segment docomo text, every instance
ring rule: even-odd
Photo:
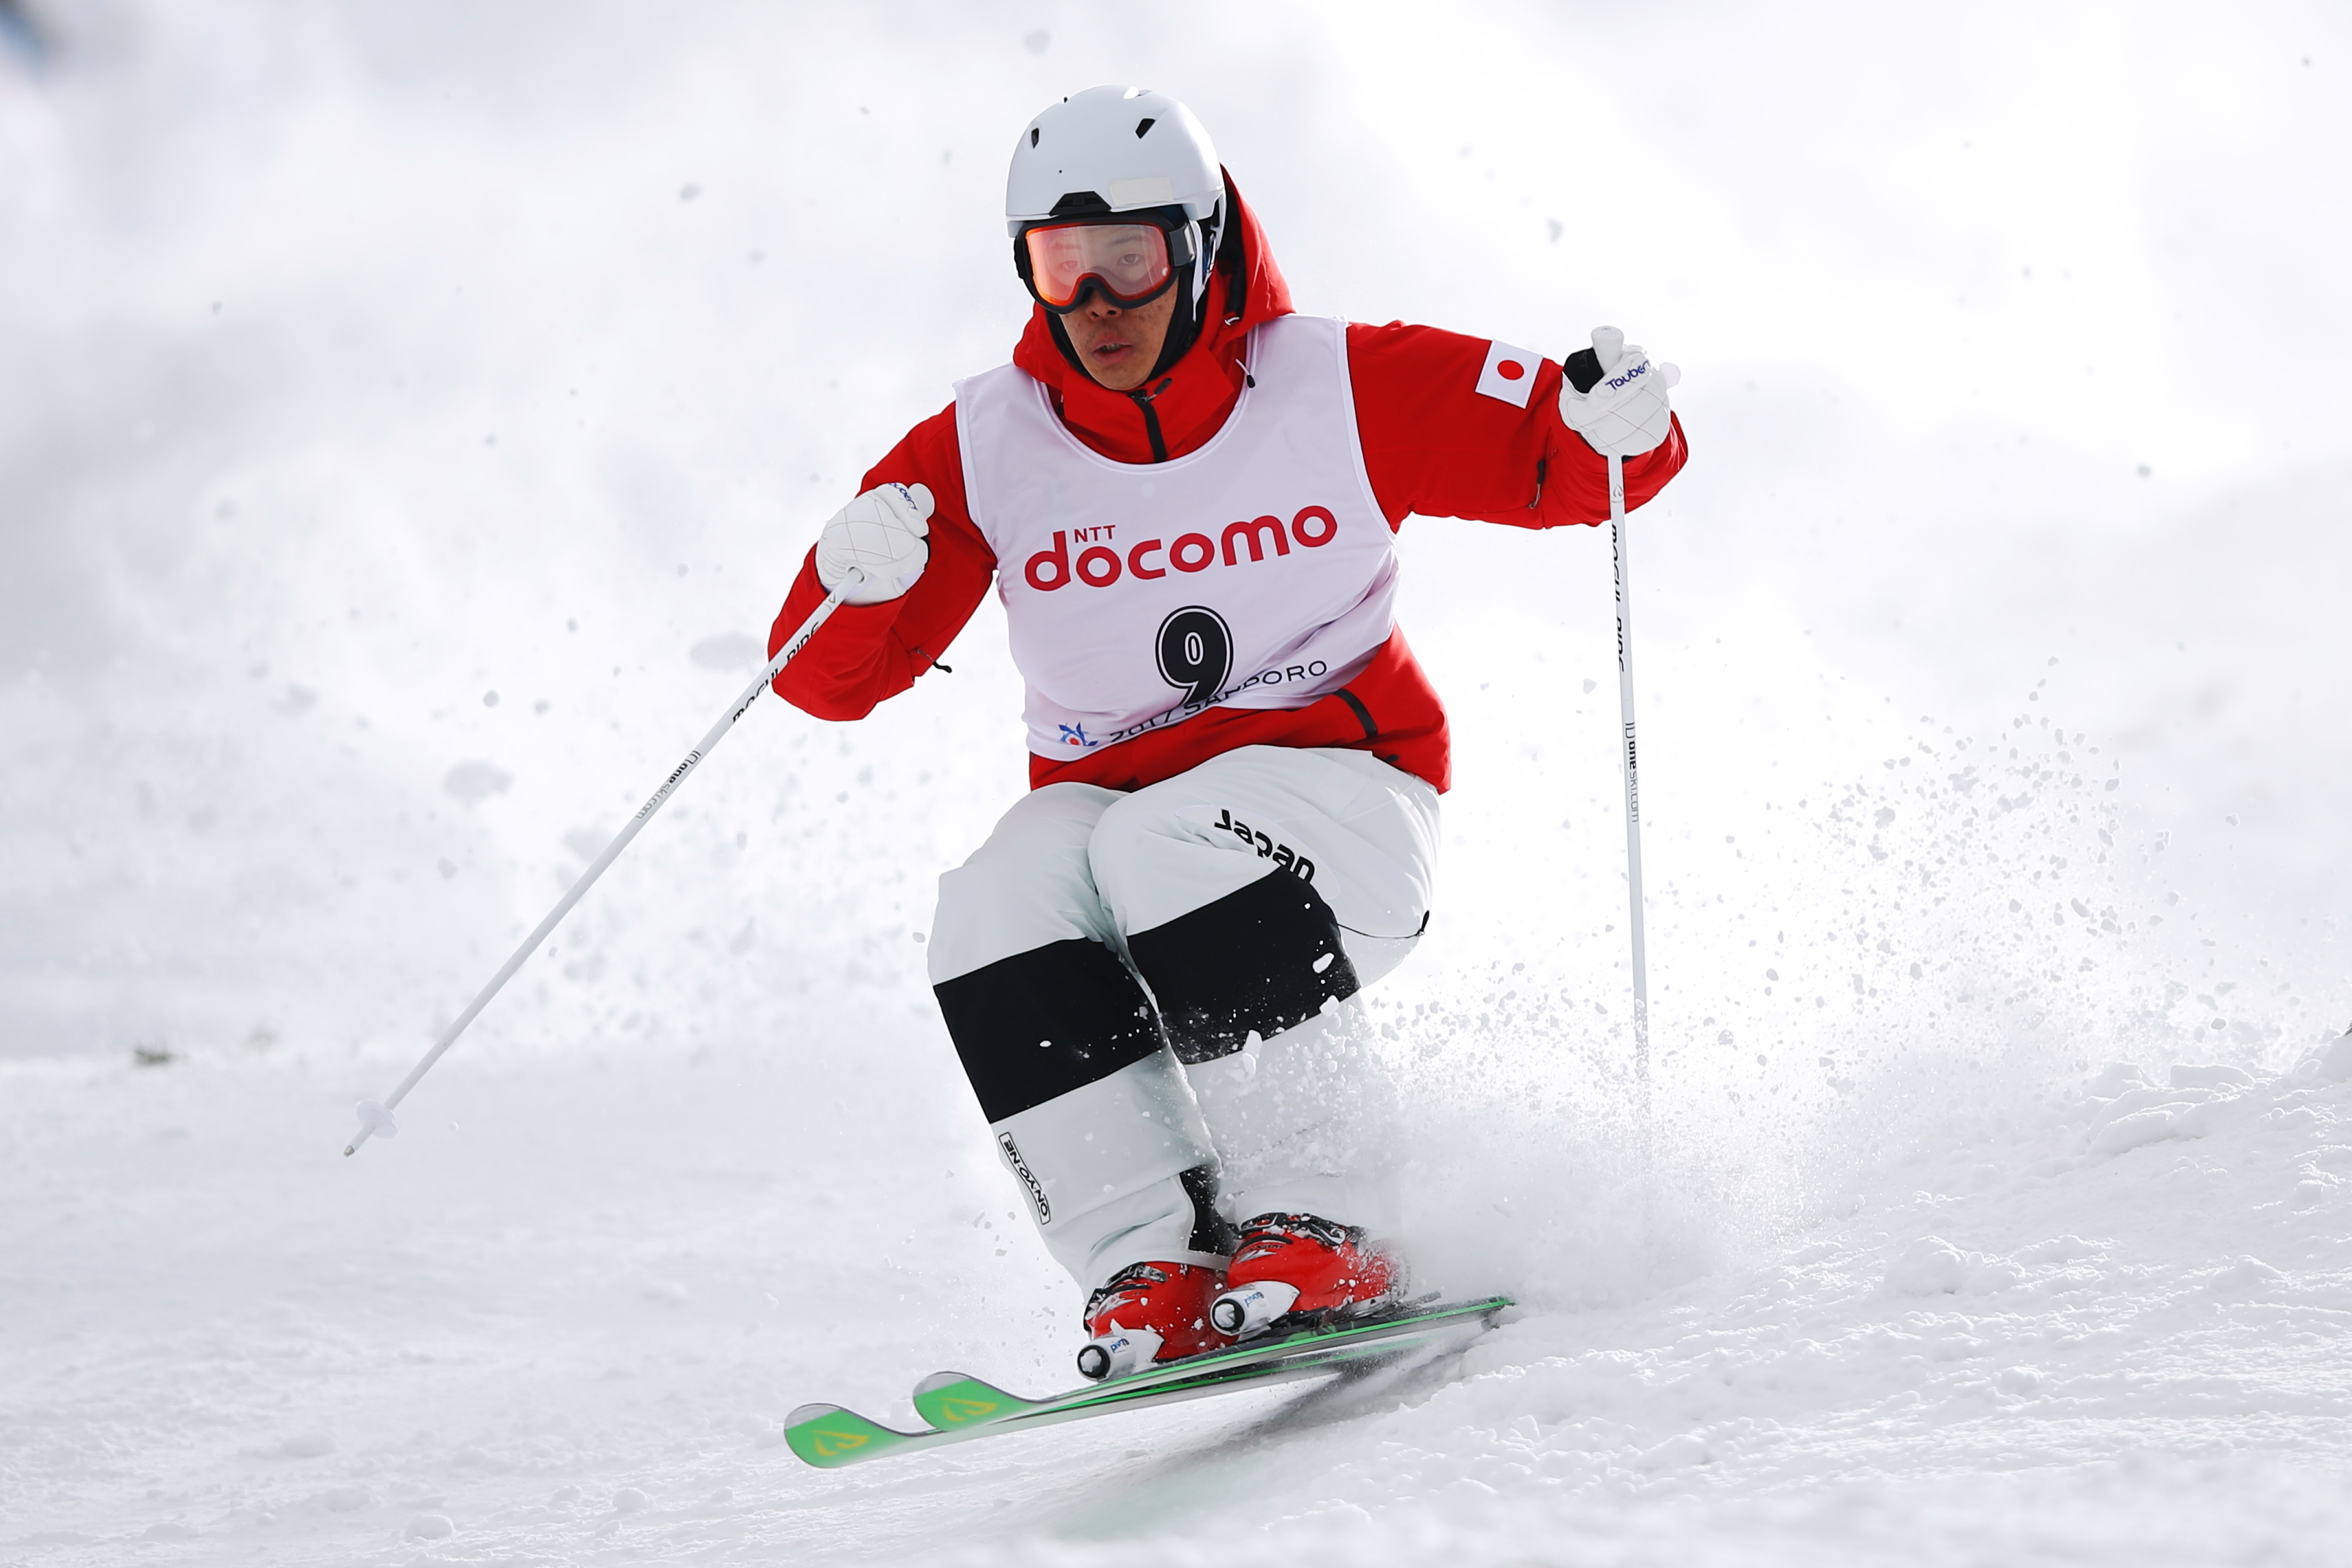
[[[1202,532],[1188,532],[1169,542],[1158,538],[1147,539],[1123,552],[1108,544],[1092,543],[1072,557],[1068,530],[1054,531],[1052,547],[1031,555],[1024,566],[1024,580],[1034,588],[1047,593],[1075,582],[1097,588],[1110,587],[1124,574],[1149,581],[1168,576],[1171,568],[1184,574],[1199,573],[1222,561],[1225,566],[1241,565],[1243,550],[1251,563],[1265,560],[1269,550],[1276,556],[1289,555],[1293,542],[1312,550],[1334,540],[1339,528],[1333,511],[1318,505],[1299,510],[1287,525],[1273,514],[1227,524],[1217,541]],[[1078,531],[1086,538],[1111,535],[1116,524]]]

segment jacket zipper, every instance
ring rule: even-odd
[[[1129,394],[1141,411],[1154,462],[1166,462],[1169,457],[1160,426],[1151,402],[1171,384],[1172,376],[1163,378],[1157,387],[1134,391]]]

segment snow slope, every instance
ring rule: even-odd
[[[47,59],[0,53],[0,1563],[1225,1562],[1238,1553],[1511,1563],[2335,1562],[2342,1558],[2347,1068],[2345,586],[2345,253],[2352,37],[2333,7],[1462,7],[815,8],[375,5],[215,8],[49,0]],[[1421,953],[1371,998],[1406,1104],[1410,1245],[1434,1284],[1527,1303],[1445,1382],[1361,1405],[1273,1391],[819,1476],[776,1445],[780,1416],[813,1398],[902,1416],[916,1376],[949,1365],[1043,1389],[1064,1384],[1078,1303],[1018,1217],[921,982],[931,887],[1023,786],[1014,681],[992,605],[919,689],[858,727],[758,707],[375,1144],[341,1161],[355,1099],[384,1090],[735,692],[799,554],[872,456],[1009,344],[1023,313],[993,212],[1004,137],[1055,92],[1134,76],[1188,98],[1266,218],[1304,309],[1442,323],[1559,350],[1611,319],[1682,365],[1694,465],[1633,530],[1658,1067],[1646,1124],[1630,1067],[1607,541],[1411,521],[1401,616],[1454,710],[1459,747],[1439,912]]]
[[[314,1133],[343,1109],[329,1074],[233,1065],[164,1073],[76,1061],[16,1066],[8,1076],[5,1476],[0,1563],[725,1562],[1219,1563],[1237,1549],[1368,1562],[2332,1563],[2347,1523],[2345,1335],[2352,1319],[2352,1044],[2267,1076],[2214,1064],[2149,1073],[2118,1064],[2041,1094],[1952,1098],[1937,1128],[1762,1245],[1723,1237],[1702,1269],[1643,1260],[1640,1218],[1577,1226],[1520,1190],[1534,1247],[1491,1247],[1483,1277],[1523,1292],[1532,1308],[1464,1356],[1454,1381],[1335,1410],[1291,1389],[1124,1416],[840,1472],[808,1471],[780,1447],[779,1417],[813,1395],[907,1419],[913,1376],[937,1363],[1059,1386],[1076,1312],[1010,1210],[974,1204],[980,1142],[919,1091],[901,1121],[940,1123],[951,1154],[807,1101],[796,1075],[751,1052],[651,1062],[607,1058],[455,1075],[427,1118],[349,1171],[325,1166]],[[1689,1217],[1698,1170],[1664,1160],[1654,1205]]]

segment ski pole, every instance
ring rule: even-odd
[[[1650,1062],[1639,792],[1633,683],[1631,668],[1631,618],[1623,480],[1621,457],[1612,455],[1607,458],[1614,567],[1626,819],[1635,1067],[1645,1127],[1649,1110]]]
[[[395,1136],[397,1129],[391,1113],[510,979],[677,788],[842,603],[843,589],[835,589],[780,649],[759,675],[593,862],[392,1093],[382,1101],[363,1100],[357,1107],[361,1128],[342,1152],[348,1158],[373,1135]]]

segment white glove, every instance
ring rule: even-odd
[[[928,520],[935,507],[933,495],[925,484],[906,485],[886,484],[858,496],[826,522],[814,553],[818,580],[829,591],[841,590],[844,603],[853,605],[878,604],[899,596],[919,577],[928,561]]]
[[[1559,405],[1563,420],[1601,456],[1626,458],[1646,453],[1664,441],[1672,430],[1668,390],[1679,382],[1679,369],[1672,364],[1654,364],[1641,347],[1625,345],[1622,331],[1605,326],[1592,330],[1592,351],[1601,375],[1587,394],[1574,391],[1573,377],[1564,377]]]

